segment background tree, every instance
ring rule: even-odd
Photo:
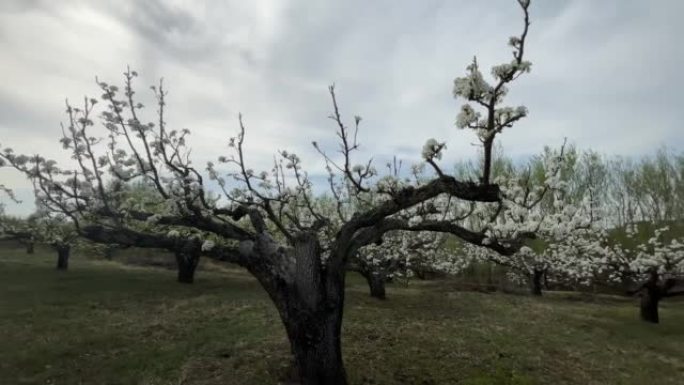
[[[368,283],[371,296],[380,299],[386,299],[385,283],[390,280],[401,279],[407,280],[416,274],[426,279],[426,273],[437,274],[455,273],[463,260],[453,255],[444,247],[445,235],[440,233],[422,232],[390,231],[379,242],[362,247],[351,260],[349,268],[363,276]],[[382,201],[384,196],[412,185],[419,185],[431,179],[425,173],[425,168],[423,164],[412,165],[410,176],[401,177],[402,162],[394,158],[392,162],[387,163],[388,174],[379,180],[373,188],[350,196],[350,201],[354,203],[356,211],[363,211]],[[440,196],[427,202],[423,202],[395,216],[409,223],[421,223],[442,212],[442,220],[447,217],[450,198]],[[353,191],[353,186],[345,186],[348,191]]]
[[[609,160],[605,167],[610,170],[605,205],[611,215],[615,226],[620,227],[642,221],[658,222],[684,219],[684,172],[684,154],[675,155],[662,147],[654,156],[644,157],[640,159],[623,158],[619,157]]]
[[[58,214],[45,212],[40,210],[25,219],[4,217],[0,218],[0,236],[6,239],[12,239],[24,245],[28,245],[27,250],[33,251],[34,243],[38,243],[47,245],[54,249],[57,253],[57,259],[56,268],[59,270],[67,270],[71,248],[78,240],[78,234],[72,224],[66,221],[64,217]]]
[[[434,274],[455,274],[462,268],[464,259],[454,254],[448,249],[444,247],[445,240],[443,235],[424,232],[415,233],[399,232],[390,232],[384,236],[381,245],[371,244],[361,249],[351,261],[350,270],[356,271],[365,278],[369,286],[371,296],[380,299],[386,299],[385,282],[402,279],[407,280],[417,274],[425,274],[426,270]]]
[[[57,255],[57,261],[56,268],[59,270],[67,270],[69,265],[69,258],[73,247],[79,238],[79,234],[71,223],[69,223],[63,215],[44,213],[38,217],[32,227],[33,233],[38,235],[40,242],[48,245],[56,251]]]
[[[534,235],[534,239],[529,240],[524,247],[511,255],[501,255],[476,245],[467,245],[464,250],[474,261],[488,261],[507,267],[509,275],[517,282],[528,282],[532,295],[541,295],[544,282],[550,279],[569,281],[588,281],[593,271],[590,264],[582,260],[585,250],[595,247],[596,240],[588,236],[592,230],[592,188],[585,189],[579,194],[569,181],[576,163],[573,150],[566,154],[564,147],[559,151],[553,151],[547,148],[542,156],[534,158],[526,165],[509,170],[506,177],[500,176],[503,199],[499,205],[478,204],[469,220],[488,234],[488,240],[514,236],[521,231]]]
[[[681,236],[682,226],[674,224],[680,228],[658,227],[652,223],[641,223],[628,226],[624,228],[624,237],[614,235],[612,239],[603,238],[606,244],[603,256],[603,261],[610,274],[610,278],[616,281],[621,281],[627,276],[637,283],[637,288],[629,292],[641,295],[640,313],[641,319],[647,322],[658,323],[659,319],[658,307],[661,299],[684,295],[684,240]]]
[[[34,251],[35,240],[36,241],[34,232],[32,230],[29,221],[33,218],[21,219],[23,218],[14,217],[0,213],[0,237],[5,240],[11,240],[23,245],[26,249],[27,254],[32,254]]]

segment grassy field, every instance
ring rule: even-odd
[[[53,255],[42,251],[30,256],[19,249],[0,249],[0,384],[169,384],[178,385],[275,384],[287,374],[289,350],[283,329],[273,306],[255,281],[241,271],[209,266],[198,273],[195,285],[176,284],[174,271],[137,267],[73,257],[69,272],[55,272]],[[350,279],[343,334],[344,357],[351,384],[520,384],[684,384],[684,302],[663,302],[660,326],[639,322],[635,300],[607,297],[583,298],[573,294],[551,293],[540,299],[522,296],[453,291],[444,283],[412,283],[407,287],[389,287],[389,300],[381,303],[367,296],[365,284],[357,276]]]

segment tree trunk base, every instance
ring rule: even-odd
[[[542,285],[543,271],[535,270],[531,278],[531,294],[534,296],[542,296]]]
[[[57,250],[58,256],[57,263],[57,267],[56,265],[57,270],[68,270],[68,266],[70,251],[70,247],[58,247]]]
[[[199,261],[199,253],[177,252],[176,255],[177,267],[178,271],[177,280],[179,283],[190,284],[194,283],[194,277],[195,271]]]
[[[382,276],[370,273],[366,278],[370,291],[370,296],[377,299],[384,300],[386,299],[385,281]]]
[[[343,364],[341,353],[341,344],[339,330],[341,319],[328,315],[322,324],[313,325],[300,323],[292,335],[294,337],[291,341],[293,351],[296,358],[300,385],[347,385],[346,373]]]
[[[177,281],[180,283],[192,284],[194,281],[194,268],[193,270],[187,269],[181,269],[179,268],[178,272]]]
[[[640,312],[640,316],[641,320],[651,323],[659,323],[659,311],[658,307],[659,303],[659,298],[652,293],[645,291],[642,295],[641,299]]]

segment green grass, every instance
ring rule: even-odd
[[[43,251],[28,256],[21,249],[5,249],[0,253],[0,384],[170,384],[177,385],[276,384],[288,369],[289,349],[278,315],[259,285],[242,271],[213,267],[198,272],[195,285],[176,284],[173,270],[132,267],[73,256],[69,272],[55,272],[53,254]],[[611,297],[582,298],[570,293],[551,293],[540,299],[521,296],[452,291],[449,284],[412,282],[408,287],[389,287],[389,301],[381,302],[369,298],[362,280],[352,276],[348,290],[343,337],[343,352],[351,384],[453,384],[476,385],[503,384],[684,384],[684,302],[663,302],[660,325],[647,325],[637,320],[638,310],[634,300]]]

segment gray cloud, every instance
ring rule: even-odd
[[[139,95],[151,106],[148,86],[163,76],[170,91],[168,116],[171,127],[193,129],[192,144],[200,164],[225,152],[227,138],[236,132],[238,111],[243,113],[248,126],[248,150],[255,168],[267,168],[276,149],[296,150],[315,173],[323,171],[320,159],[310,148],[311,139],[332,146],[334,126],[327,118],[331,108],[326,86],[335,81],[344,118],[362,115],[362,158],[373,156],[381,162],[395,155],[416,162],[423,142],[430,137],[448,141],[447,163],[475,156],[474,135],[456,129],[453,124],[460,102],[451,98],[451,84],[476,53],[483,68],[509,60],[507,37],[520,32],[520,15],[513,0],[479,2],[434,0],[369,1],[207,1],[202,3],[179,0],[96,2],[74,0],[70,2],[7,0],[0,3],[0,70],[8,81],[0,82],[0,144],[14,146],[18,152],[43,152],[64,162],[69,159],[56,145],[65,97],[76,100],[85,94],[98,95],[94,75],[114,83],[129,64],[141,73]],[[565,137],[582,147],[591,147],[610,154],[635,155],[649,153],[662,144],[684,150],[680,89],[684,84],[679,72],[684,60],[684,49],[676,37],[684,35],[684,27],[678,19],[684,10],[684,2],[674,0],[534,1],[532,5],[532,21],[528,52],[534,70],[512,87],[508,103],[528,105],[530,117],[500,137],[507,153],[520,158],[539,151],[545,144],[559,145]],[[29,186],[9,170],[0,170],[2,180],[24,189]]]

